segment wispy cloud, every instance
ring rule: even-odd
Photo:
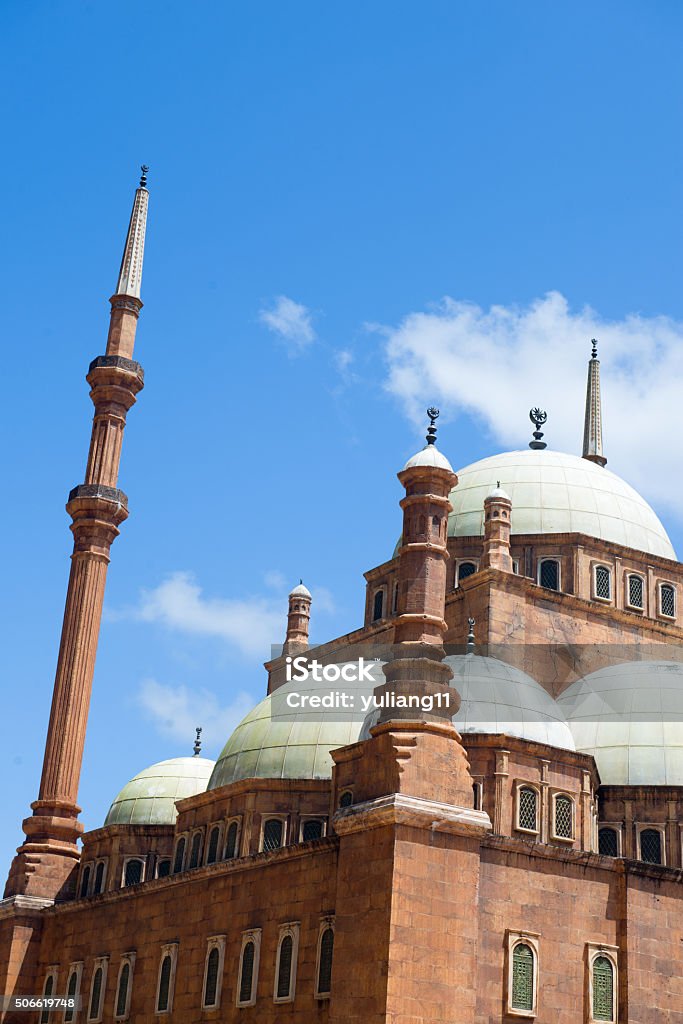
[[[163,684],[152,678],[146,678],[141,684],[135,701],[161,734],[175,740],[184,745],[189,756],[192,750],[196,726],[202,726],[202,744],[206,753],[215,755],[239,722],[255,704],[255,698],[244,691],[238,692],[228,704],[222,704],[213,692],[206,690],[193,690],[183,685],[173,686]]]
[[[663,316],[647,317],[634,314],[617,321],[605,319],[588,306],[574,312],[560,293],[552,292],[524,307],[493,306],[487,311],[476,305],[447,298],[432,310],[410,313],[397,326],[373,326],[385,336],[389,369],[386,387],[402,401],[407,414],[422,427],[425,405],[435,400],[451,418],[463,412],[476,417],[502,446],[526,446],[531,434],[527,410],[536,404],[548,410],[546,440],[556,449],[581,453],[587,364],[592,336],[599,339],[603,381],[605,450],[611,467],[654,501],[681,515],[681,482],[683,478],[683,449],[679,442],[683,427],[683,324]]]
[[[259,320],[280,337],[287,345],[290,354],[295,355],[300,353],[315,340],[316,334],[313,327],[311,311],[304,305],[296,302],[289,297],[281,295],[277,297],[270,308],[262,308],[259,313]]]

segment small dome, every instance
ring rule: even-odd
[[[300,597],[311,598],[312,596],[310,592],[306,586],[302,582],[298,585],[290,592],[289,597]]]
[[[254,778],[279,779],[330,779],[333,765],[330,751],[357,741],[364,717],[360,695],[372,695],[375,686],[383,680],[380,663],[373,664],[371,670],[376,678],[374,682],[317,682],[311,679],[287,682],[261,701],[238,725],[219,756],[207,787],[211,790],[243,779]],[[293,694],[322,696],[332,691],[345,692],[354,695],[354,709],[352,713],[339,709],[291,709],[287,707],[287,696]]]
[[[513,506],[511,524],[512,534],[536,534],[581,533],[669,559],[677,559],[668,535],[652,508],[631,486],[609,470],[581,457],[548,450],[536,451],[528,449],[500,454],[481,460],[458,471],[458,483],[449,494],[453,510],[449,518],[449,536],[482,536],[484,531],[484,501],[496,480],[508,492]]]
[[[175,801],[192,796],[205,791],[214,765],[213,761],[197,756],[170,759],[157,763],[137,774],[121,791],[112,804],[103,825],[125,824],[142,825],[152,824],[161,825],[173,824],[177,816]]]
[[[447,458],[437,449],[435,444],[429,444],[407,461],[403,468],[403,471],[417,467],[431,467],[443,469],[453,472],[452,468]]]
[[[572,684],[559,698],[558,703],[565,714],[578,751],[592,755],[595,759],[602,783],[610,785],[683,785],[683,663],[642,661],[610,666],[599,670]]]
[[[499,484],[489,492],[486,496],[485,500],[496,499],[501,499],[511,501],[510,495],[503,489],[502,489]]]

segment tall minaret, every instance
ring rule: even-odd
[[[143,385],[143,368],[132,359],[138,316],[142,305],[140,294],[148,200],[145,166],[135,196],[116,292],[111,299],[111,314],[106,353],[91,362],[87,376],[95,409],[84,483],[71,490],[66,508],[73,521],[74,544],[38,801],[31,804],[33,814],[22,823],[26,838],[13,861],[4,896],[28,895],[50,900],[68,895],[73,887],[74,869],[79,856],[77,840],[84,828],[78,819],[77,797],[110,548],[127,513],[127,497],[117,486],[123,434],[127,414]]]
[[[582,457],[602,466],[606,466],[607,459],[603,456],[601,395],[600,382],[600,363],[597,357],[597,341],[592,338],[592,356],[589,362],[588,371],[583,448]]]

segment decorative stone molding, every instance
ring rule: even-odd
[[[442,803],[399,793],[395,793],[338,810],[333,819],[336,833],[343,835],[392,824],[412,826],[446,833],[482,836],[491,830],[491,823],[487,812]]]

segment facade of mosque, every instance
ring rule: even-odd
[[[126,515],[126,497],[117,485],[123,426],[144,378],[134,356],[148,197],[144,173],[135,198],[105,351],[88,372],[95,412],[86,480],[69,495],[74,549],[41,784],[0,903],[0,968],[5,1022],[322,1022],[332,1024],[489,1024],[524,1020],[562,1024],[683,1022],[683,660],[678,654],[683,638],[683,568],[657,515],[641,496],[604,466],[597,350],[589,363],[582,456],[550,452],[541,439],[544,414],[534,409],[535,435],[528,450],[494,455],[455,473],[435,443],[437,410],[431,409],[427,445],[402,467],[403,532],[392,557],[367,572],[363,626],[313,649],[308,645],[312,597],[302,582],[290,593],[283,653],[269,662],[265,698],[239,723],[215,763],[201,756],[172,758],[144,769],[119,791],[101,828],[82,834],[77,796],[109,550]],[[315,664],[335,668],[322,678],[310,671]],[[294,663],[309,671],[306,680],[291,676]]]

